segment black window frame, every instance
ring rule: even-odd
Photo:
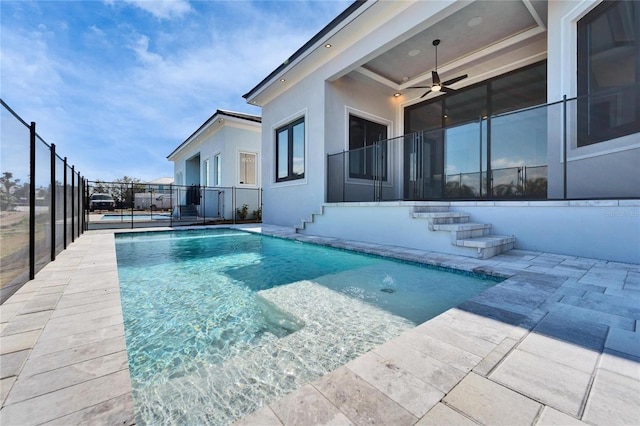
[[[306,171],[305,165],[306,159],[306,128],[305,117],[301,117],[285,125],[280,127],[275,130],[275,183],[304,179]],[[303,146],[303,173],[295,175],[293,170],[294,166],[294,133],[293,128],[301,123],[305,125],[305,131],[303,134],[302,148]],[[279,160],[279,134],[284,131],[287,131],[287,175],[284,177],[279,177],[278,172],[280,168]]]
[[[600,105],[590,102],[597,93],[592,93],[591,80],[590,34],[591,24],[616,6],[623,3],[619,0],[604,1],[588,13],[577,22],[577,66],[578,112],[577,120],[578,132],[577,147],[587,146],[640,132],[640,31],[636,32],[635,49],[636,58],[635,85],[631,90],[636,90],[635,103],[636,121],[619,126],[602,128],[594,128],[594,110]],[[634,19],[640,24],[640,4],[635,4]],[[615,96],[616,89],[608,89],[612,96]],[[625,90],[624,86],[620,86],[617,90]]]

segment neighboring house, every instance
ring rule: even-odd
[[[172,191],[172,186],[174,182],[174,178],[170,177],[162,177],[150,181],[141,186],[142,191],[137,190],[134,195],[134,209],[141,209],[162,210],[174,208],[175,200],[171,195]]]
[[[572,1],[515,0],[507,1],[356,1],[244,96],[248,103],[262,107],[263,199],[263,222],[296,227],[300,232],[487,257],[514,247],[526,249],[640,263],[640,39],[640,2],[576,0]],[[465,211],[478,226],[440,223],[466,220]],[[491,239],[487,233],[504,235]]]
[[[234,214],[234,207],[240,207],[244,204],[249,205],[249,212],[260,208],[260,193],[261,179],[260,175],[261,149],[261,117],[253,115],[221,110],[217,110],[213,115],[171,153],[167,158],[174,163],[175,190],[177,194],[179,205],[198,205],[198,215],[231,219]]]

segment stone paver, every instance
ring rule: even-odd
[[[481,423],[489,425],[500,424],[522,425],[527,424],[532,424],[542,406],[533,400],[474,373],[470,373],[456,388],[443,399],[445,403]]]
[[[439,403],[434,407],[424,416],[420,419],[416,426],[437,426],[446,425],[469,426],[475,426],[479,424],[442,403]]]
[[[423,354],[411,352],[410,348],[392,345],[392,346],[401,350],[387,352],[383,350],[368,353],[346,364],[347,368],[392,399],[416,417],[420,417],[441,400],[445,393],[423,379],[429,372],[421,370],[421,366],[432,366],[433,362],[424,362]],[[436,371],[431,372],[431,376],[444,371],[447,366],[443,365]],[[407,357],[400,357],[404,348],[404,354],[411,354]],[[408,366],[414,367],[412,371],[405,367]],[[464,373],[459,373],[460,379]],[[416,364],[409,364],[414,360]],[[378,349],[390,346],[383,346]]]
[[[499,365],[490,376],[490,378],[534,399],[574,416],[579,416],[581,405],[589,385],[591,375],[565,365],[557,363],[548,358],[532,354],[519,350],[515,350]]]
[[[300,389],[296,394],[285,397],[273,404],[271,408],[276,419],[281,419],[282,423],[276,424],[293,425],[347,425],[351,424],[348,418],[332,404],[316,389],[312,385],[308,384]]]
[[[606,370],[599,370],[594,381],[585,410],[583,420],[586,422],[594,424],[609,424],[613,425],[632,424],[637,424],[640,420],[640,386],[638,381]]]
[[[418,418],[400,406],[396,402],[345,367],[340,368],[311,384],[352,421],[356,424],[370,424],[375,423],[391,425],[412,425],[416,423]]]
[[[432,265],[493,274],[508,279],[480,295],[407,332],[279,400],[237,421],[238,425],[351,424],[437,425],[441,424],[604,425],[638,425],[640,417],[640,266],[513,249],[488,261],[416,250],[301,235],[286,228],[262,225],[248,230],[285,238],[362,251]],[[0,307],[0,415],[3,425],[135,424],[112,231],[86,232]]]

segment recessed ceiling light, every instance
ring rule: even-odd
[[[399,92],[395,93],[393,93],[395,94],[392,96],[397,97],[401,96],[401,93],[397,93]]]
[[[325,43],[325,48],[330,48],[333,46],[329,43],[327,43],[326,45]]]
[[[419,49],[415,49],[408,52],[409,57],[410,56],[413,57],[418,55],[419,53],[420,55],[420,51]]]
[[[467,24],[469,28],[477,26],[482,23],[483,19],[481,16],[477,16],[470,19]]]
[[[283,78],[282,79],[281,77],[280,82],[284,82],[287,80]]]

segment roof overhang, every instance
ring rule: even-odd
[[[475,0],[404,1],[400,2],[372,0],[353,4],[292,56],[244,96],[250,104],[262,106],[314,71],[327,66],[326,81],[334,81],[351,72],[358,72],[388,87],[392,93],[405,90],[412,86],[422,84],[431,80],[431,71],[435,69],[434,39],[442,40],[438,50],[438,71],[442,79],[450,78],[460,72],[471,70],[469,79],[463,81],[460,86],[483,80],[503,67],[505,72],[516,63],[523,66],[546,58],[547,0],[513,0],[509,1]],[[527,48],[537,43],[535,50]]]
[[[178,157],[180,153],[209,137],[225,126],[229,126],[250,128],[255,131],[261,131],[261,117],[254,115],[219,109],[210,117],[195,131],[173,151],[167,157],[168,160],[173,161]]]

